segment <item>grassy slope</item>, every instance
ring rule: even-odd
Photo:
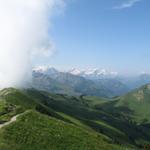
[[[55,111],[62,115],[63,113],[63,118],[65,115],[65,119],[70,121],[74,124],[85,128],[87,129],[91,128],[90,129],[98,133],[104,134],[105,135],[111,139],[112,139],[112,141],[116,143],[123,144],[126,146],[131,146],[129,145],[134,143],[132,141],[130,144],[130,140],[127,135],[122,132],[122,130],[118,130],[118,126],[111,126],[114,124],[109,125],[111,122],[117,125],[121,124],[120,123],[120,120],[119,120],[111,115],[112,114],[108,114],[102,111],[98,111],[92,108],[92,104],[86,99],[82,97],[71,97],[69,96],[44,93],[44,96],[38,92],[29,90],[28,93],[32,98],[37,99],[40,97],[40,101],[41,99],[46,105],[47,106],[54,109]],[[99,101],[101,101],[100,98]],[[102,101],[104,100],[103,98]]]
[[[1,113],[6,105],[10,105],[13,106],[14,115],[7,117],[9,119],[16,114],[20,113],[25,111],[24,115],[20,116],[17,121],[0,130],[0,149],[7,150],[39,150],[64,150],[62,149],[69,150],[85,150],[101,150],[125,150],[124,146],[121,147],[112,142],[110,139],[97,132],[93,129],[88,124],[84,123],[89,118],[93,117],[95,114],[93,110],[87,109],[81,99],[73,97],[61,95],[42,93],[33,90],[25,91],[21,91],[13,89],[5,89],[0,92],[0,109],[0,117],[4,115]],[[82,119],[87,116],[84,121]],[[6,116],[7,114],[10,112],[6,112]],[[52,115],[54,117],[48,117]]]
[[[123,131],[130,139],[131,142],[132,140],[135,144],[140,145],[142,144],[140,143],[150,143],[150,97],[150,85],[146,85],[129,93],[128,94],[121,97],[117,97],[116,100],[112,100],[107,102],[97,104],[94,106],[97,110],[101,110],[107,113],[111,114],[115,117],[117,117],[120,121],[120,123],[118,127],[116,124],[117,123],[111,122],[109,124],[109,125],[117,127],[118,129]]]
[[[145,120],[147,120],[147,122],[150,122],[150,89],[149,85],[146,85],[139,89],[135,90],[135,91],[130,93],[125,96],[121,97],[120,101],[118,102],[117,106],[125,106],[129,108],[133,113],[133,118],[136,122],[140,122],[140,123],[144,121]]]
[[[27,149],[32,150],[44,147],[44,150],[51,148],[52,149],[77,149],[85,150],[81,146],[85,147],[89,146],[91,150],[96,149],[101,149],[103,150],[108,149],[125,149],[125,147],[129,147],[140,146],[150,141],[150,132],[149,115],[150,101],[149,99],[150,95],[149,88],[150,87],[146,86],[139,89],[124,96],[115,98],[110,100],[102,98],[94,97],[88,97],[84,96],[78,97],[70,96],[59,94],[50,94],[45,92],[41,92],[34,90],[27,90],[21,91],[13,89],[5,89],[0,92],[0,120],[1,122],[9,120],[12,116],[18,113],[23,112],[30,109],[34,110],[27,113],[23,116],[15,123],[0,131],[0,136],[1,146],[0,148],[5,150],[10,149],[7,145],[14,145],[15,149],[13,150],[22,150]],[[44,142],[50,143],[50,145],[41,142],[37,142],[38,140],[42,141],[41,136],[45,137]],[[55,139],[55,133],[59,132],[60,136]],[[21,137],[20,143],[17,142],[20,137],[19,135],[26,135]],[[61,145],[60,142],[63,138],[63,145]],[[42,136],[35,134],[38,130],[38,134],[42,134]],[[54,123],[56,128],[53,127]],[[28,135],[24,134],[28,132]],[[121,148],[117,145],[121,145]],[[47,115],[52,117],[47,117]],[[60,126],[62,127],[60,131]],[[137,147],[134,149],[138,149]]]
[[[24,114],[24,115],[20,117],[18,121],[1,130],[0,135],[0,148],[4,150],[8,150],[12,149],[17,150],[61,150],[65,149],[66,150],[80,150],[78,149],[85,150],[116,150],[123,149],[116,146],[111,145],[106,142],[99,136],[91,132],[87,132],[87,131],[75,126],[53,118],[50,118],[34,111],[29,111]]]
[[[113,113],[113,115],[118,115],[121,117],[125,117],[125,119],[134,121],[135,122],[140,124],[141,123],[145,122],[150,123],[150,89],[149,85],[148,85],[141,87],[141,88],[131,92],[123,96],[115,98],[117,99],[106,102],[106,100],[103,104],[99,103],[95,105],[94,105],[97,109],[101,109],[105,111],[106,112]]]

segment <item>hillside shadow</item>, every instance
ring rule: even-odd
[[[125,107],[115,107],[116,101],[113,101],[108,104],[110,105],[103,105],[100,107],[96,107],[96,109],[93,109],[89,107],[83,103],[82,99],[65,96],[57,95],[57,97],[53,97],[46,93],[47,94],[40,93],[36,95],[37,94],[32,92],[31,95],[35,100],[41,103],[48,108],[54,110],[54,112],[58,112],[63,113],[76,119],[88,126],[97,132],[101,133],[111,138],[115,141],[124,142],[119,139],[123,139],[129,143],[136,145],[135,141],[137,139],[150,140],[150,136],[146,132],[150,130],[148,130],[142,126],[135,125],[137,124],[131,120],[133,119],[129,117],[132,116],[133,113],[134,112]],[[99,124],[94,121],[98,121],[98,120],[105,123],[123,133],[124,133],[124,137],[120,137],[123,135],[117,133],[117,132],[112,129],[100,124]],[[64,118],[64,117],[56,115],[56,114],[53,116],[61,120],[78,125],[67,119]],[[147,129],[150,125],[145,125],[148,126]],[[141,133],[141,130],[145,130],[143,131]],[[53,114],[48,114],[48,115],[52,115]]]

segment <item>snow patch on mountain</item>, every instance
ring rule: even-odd
[[[58,73],[60,72],[69,73],[73,75],[76,75],[89,78],[109,78],[118,76],[118,73],[113,71],[109,71],[105,69],[101,69],[93,68],[85,69],[83,70],[75,68],[68,71],[60,71],[52,67],[42,66],[40,66],[33,69],[34,73],[35,72],[49,75]]]
[[[55,74],[59,72],[59,71],[52,67],[46,66],[39,66],[35,68],[33,68],[33,72],[35,73],[39,73],[49,75]]]
[[[77,69],[73,69],[69,71],[68,72],[74,75],[79,75],[85,77],[94,77],[92,78],[96,77],[94,78],[107,77],[115,77],[119,74],[117,73],[119,72],[109,71],[105,69],[90,68],[90,69],[83,70]]]

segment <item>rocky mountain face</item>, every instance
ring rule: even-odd
[[[54,68],[39,67],[34,69],[33,70],[33,87],[40,90],[45,90],[49,92],[63,93],[67,94],[84,95],[98,96],[107,97],[111,97],[120,95],[125,93],[129,91],[128,87],[116,78],[117,74],[118,73],[107,73],[107,72],[103,70],[104,71],[93,70],[93,72],[89,70],[85,72],[84,70],[84,73],[78,70],[62,72]]]

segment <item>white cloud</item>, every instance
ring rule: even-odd
[[[121,5],[113,7],[113,9],[122,9],[129,8],[133,6],[137,3],[141,1],[142,0],[126,0],[126,1],[121,4]]]
[[[31,59],[34,52],[39,53],[39,55],[36,55],[36,59],[42,55],[46,56],[50,56],[53,51],[54,51],[55,47],[52,40],[50,38],[49,28],[51,23],[51,18],[54,13],[58,10],[62,9],[65,5],[64,0],[0,0],[0,87],[19,86],[22,81],[30,78],[31,72],[31,65],[32,61]]]

